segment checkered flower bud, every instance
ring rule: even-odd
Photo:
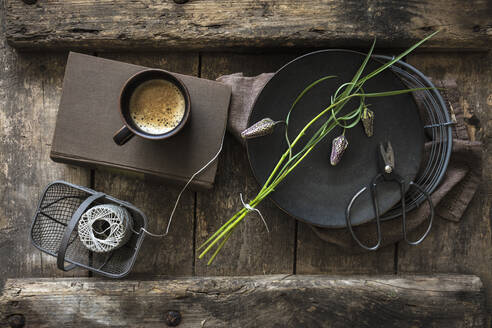
[[[348,145],[348,141],[344,135],[341,135],[333,139],[330,159],[330,163],[334,166],[338,164],[344,152]]]
[[[278,123],[269,118],[264,118],[243,131],[241,133],[241,137],[244,139],[250,139],[264,136],[273,133],[275,125]]]
[[[364,129],[365,132],[368,137],[372,137],[373,135],[373,124],[375,115],[373,111],[372,111],[366,107],[364,107],[361,117],[361,119]]]

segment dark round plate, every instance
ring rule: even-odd
[[[390,140],[394,149],[396,171],[408,182],[414,179],[421,163],[424,140],[423,126],[419,116],[417,106],[411,94],[404,94],[396,96],[375,98],[367,98],[366,102],[375,113],[374,136],[369,138],[365,135],[361,123],[345,132],[349,145],[340,163],[336,167],[331,166],[329,161],[332,139],[342,133],[342,128],[336,128],[284,179],[270,196],[277,206],[295,218],[320,227],[341,228],[346,226],[345,209],[352,196],[364,186],[368,186],[371,180],[378,172],[377,157],[378,143]],[[276,120],[284,120],[292,103],[300,92],[309,84],[325,75],[336,75],[336,78],[323,81],[302,98],[292,113],[289,134],[291,141],[311,119],[330,104],[330,97],[342,83],[351,81],[364,59],[364,54],[345,50],[323,50],[304,55],[292,61],[279,70],[265,86],[256,99],[253,110],[249,118],[249,126],[266,117]],[[260,185],[264,183],[287,147],[283,129],[279,125],[272,135],[246,141],[250,164],[255,177]],[[407,88],[397,76],[388,69],[365,83],[364,88],[365,93],[387,91]],[[375,217],[369,192],[365,192],[352,207],[352,225],[362,224]],[[400,201],[399,187],[393,183],[383,183],[378,189],[380,212],[384,213]],[[362,76],[382,65],[379,61],[370,60]],[[298,144],[304,144],[322,123],[321,119]],[[358,101],[354,100],[347,104],[344,110],[348,112],[356,108]]]

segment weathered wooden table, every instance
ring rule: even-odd
[[[192,327],[374,326],[430,326],[457,327],[486,326],[484,293],[492,305],[492,244],[490,212],[492,195],[492,58],[489,51],[492,44],[492,4],[488,1],[362,1],[230,1],[194,0],[182,5],[169,1],[151,1],[39,0],[31,6],[20,0],[4,0],[0,21],[0,190],[0,278],[7,279],[0,305],[0,325],[21,324],[23,318],[27,326],[81,325],[162,326],[169,309],[179,310],[184,318],[180,326]],[[406,59],[433,79],[452,78],[457,80],[471,136],[484,142],[483,183],[461,221],[456,223],[437,219],[431,234],[421,246],[413,247],[400,243],[372,253],[349,255],[317,238],[309,227],[285,215],[267,201],[261,207],[271,229],[269,235],[260,220],[252,216],[242,223],[212,266],[198,259],[196,248],[240,205],[238,193],[253,195],[257,187],[249,169],[245,151],[228,135],[220,159],[215,188],[208,192],[185,192],[168,237],[161,239],[147,237],[132,273],[125,281],[110,281],[94,277],[87,271],[75,270],[65,274],[56,269],[55,259],[42,254],[29,244],[28,233],[34,208],[43,187],[52,180],[61,179],[96,189],[133,203],[148,215],[151,231],[163,231],[179,189],[157,183],[148,183],[131,176],[58,164],[51,161],[49,156],[68,49],[76,49],[89,54],[211,79],[233,72],[243,72],[248,75],[274,71],[291,59],[314,48],[335,47],[366,49],[374,36],[378,37],[379,53],[393,54],[439,27],[444,30],[422,50]],[[241,278],[215,278],[211,276],[253,276]],[[452,274],[438,277],[435,273]]]

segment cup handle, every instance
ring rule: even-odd
[[[134,134],[128,127],[124,126],[123,126],[114,134],[113,139],[116,144],[120,146],[124,145],[125,143],[131,139],[134,135]]]

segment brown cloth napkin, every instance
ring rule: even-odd
[[[238,140],[244,145],[244,140],[240,137],[241,132],[247,128],[248,119],[253,107],[256,97],[265,85],[275,73],[264,73],[254,77],[244,77],[242,73],[234,73],[234,74],[222,76],[217,79],[217,81],[230,85],[232,89],[230,103],[227,130]]]
[[[434,81],[437,87],[444,88],[443,95],[452,115],[456,117],[456,123],[453,127],[453,148],[451,158],[443,180],[431,196],[435,209],[435,216],[452,221],[459,221],[475,193],[481,178],[482,162],[482,146],[480,142],[470,141],[464,121],[464,116],[459,100],[460,96],[455,81],[450,80],[444,81]],[[236,73],[231,75],[221,76],[216,80],[232,86],[232,95],[227,129],[244,145],[244,140],[240,137],[240,133],[247,128],[247,121],[257,95],[274,73],[266,73],[253,77],[244,77],[242,73]],[[311,226],[315,233],[323,240],[344,248],[349,252],[356,253],[365,251],[353,239],[347,229],[328,229]],[[424,202],[419,208],[407,213],[407,229],[410,240],[417,240],[427,227],[430,213],[428,203]],[[381,223],[382,239],[382,246],[393,244],[403,239],[401,218],[389,220]],[[360,241],[367,245],[372,245],[376,243],[376,228],[374,222],[370,222],[353,228]],[[418,104],[420,99],[416,99]]]

